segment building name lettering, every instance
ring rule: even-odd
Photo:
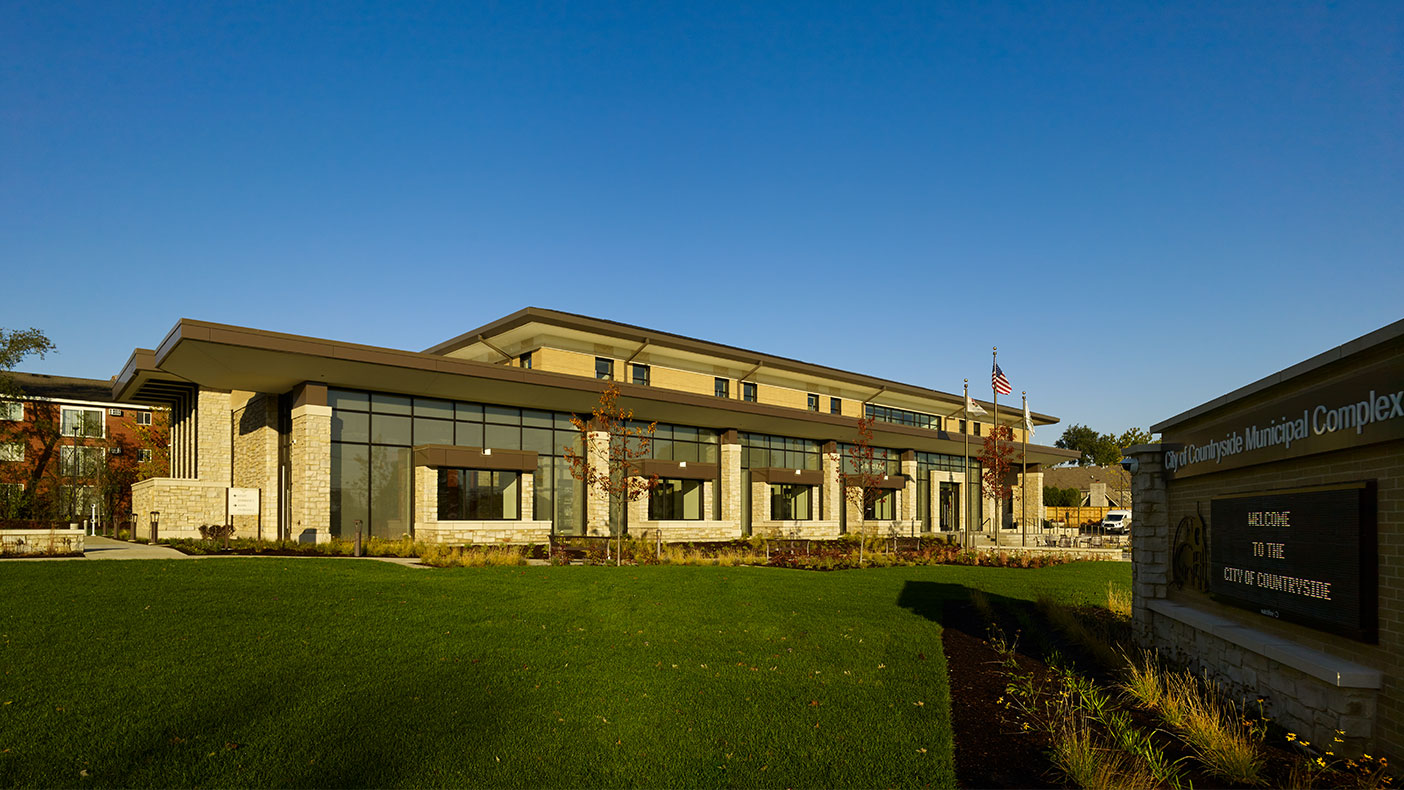
[[[1247,569],[1225,566],[1223,572],[1223,577],[1225,581],[1299,596],[1324,600],[1331,600],[1331,582],[1303,578]]]
[[[1190,444],[1180,449],[1166,452],[1165,467],[1172,472],[1178,468],[1210,461],[1217,463],[1241,453],[1257,451],[1279,446],[1289,450],[1293,443],[1315,436],[1321,436],[1351,429],[1359,436],[1371,424],[1404,418],[1404,390],[1382,394],[1370,389],[1367,396],[1358,401],[1337,405],[1320,404],[1303,410],[1299,416],[1274,418],[1265,426],[1255,424],[1226,433],[1223,438],[1200,444]]]

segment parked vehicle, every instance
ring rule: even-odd
[[[1119,510],[1115,509],[1108,511],[1101,523],[1102,531],[1108,534],[1129,534],[1132,518],[1131,510]]]

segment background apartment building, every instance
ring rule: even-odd
[[[0,398],[0,518],[46,521],[95,521],[104,526],[131,513],[131,485],[141,478],[165,475],[165,435],[167,419],[164,408],[113,400],[111,381],[22,373],[7,374],[21,394]]]

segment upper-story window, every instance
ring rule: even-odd
[[[597,357],[595,361],[595,376],[597,380],[613,381],[614,377],[613,372],[614,364],[613,359]]]
[[[526,369],[532,369],[532,356],[530,352],[519,355],[518,359],[519,367]]]
[[[757,402],[757,385],[752,382],[744,382],[742,385],[742,396],[744,401],[749,402]]]
[[[914,426],[934,430],[941,430],[942,424],[939,416],[891,407],[880,406],[869,403],[865,405],[865,415],[869,418],[891,423]]]
[[[836,415],[841,415],[842,411],[841,406],[841,399],[835,397],[831,397],[830,402],[830,413]]]
[[[23,403],[18,401],[4,401],[0,403],[0,420],[15,421],[22,421],[24,413]]]
[[[715,396],[722,398],[729,398],[729,379],[718,377],[715,380]]]
[[[631,378],[633,384],[647,386],[651,384],[651,370],[649,365],[633,364],[631,368],[632,377]]]
[[[25,458],[25,445],[21,442],[8,442],[6,443],[0,443],[0,461],[22,462]]]
[[[136,423],[139,425],[152,425],[152,412],[148,411],[138,411],[136,414]]]
[[[819,412],[819,396],[816,394],[809,394],[807,397],[807,407],[809,411],[815,412]]]
[[[973,422],[973,431],[974,435],[979,436],[981,435],[981,423],[977,422]]]
[[[64,406],[61,409],[61,436],[79,436],[89,438],[101,438],[105,436],[105,428],[104,413],[102,409]]]

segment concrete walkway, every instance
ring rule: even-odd
[[[84,557],[75,559],[114,559],[118,560],[135,559],[190,559],[191,557],[170,547],[131,543],[100,536],[86,536],[84,540]]]

